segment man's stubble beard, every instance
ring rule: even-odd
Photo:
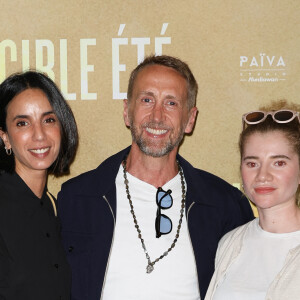
[[[132,117],[130,123],[130,127],[132,139],[138,146],[141,151],[145,154],[149,156],[156,157],[162,157],[170,153],[173,149],[179,145],[182,140],[184,136],[184,130],[185,126],[181,126],[179,133],[172,139],[169,138],[164,144],[159,147],[160,142],[156,143],[148,140],[142,136],[143,132],[143,128],[148,127],[159,129],[167,129],[172,131],[173,129],[169,127],[166,127],[163,123],[151,122],[146,123],[142,125],[141,129],[141,133],[139,135],[137,127],[134,124]]]

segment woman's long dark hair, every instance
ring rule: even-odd
[[[0,84],[0,129],[5,132],[7,131],[6,123],[7,109],[9,103],[19,94],[27,89],[40,89],[46,96],[52,108],[60,123],[61,137],[61,142],[60,151],[56,160],[48,169],[48,173],[57,176],[69,173],[69,167],[75,156],[78,144],[78,134],[76,122],[69,106],[54,82],[44,74],[34,71],[29,71],[22,73],[17,73],[10,76]],[[5,153],[4,143],[0,138],[0,170],[3,170],[7,172],[13,172],[15,168],[15,162],[13,154],[9,156]]]

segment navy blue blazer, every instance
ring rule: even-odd
[[[61,191],[58,195],[58,211],[62,224],[62,234],[63,242],[72,271],[72,300],[99,300],[101,295],[111,246],[116,217],[116,192],[115,181],[121,162],[130,150],[130,146],[104,161],[98,168],[83,174],[64,183]],[[197,267],[198,279],[201,298],[204,299],[209,283],[214,271],[214,261],[218,243],[223,235],[234,228],[253,219],[253,213],[248,201],[240,191],[216,176],[195,168],[179,155],[176,156],[183,170],[187,185],[186,204],[186,216]]]

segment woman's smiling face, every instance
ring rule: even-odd
[[[61,135],[60,123],[53,110],[45,94],[39,89],[32,89],[30,88],[20,93],[8,104],[6,122],[7,132],[0,131],[2,139],[5,143],[6,148],[12,148],[15,159],[15,169],[18,174],[29,174],[33,171],[46,171],[53,163],[56,159],[60,151]]]

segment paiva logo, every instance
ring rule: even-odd
[[[277,82],[286,80],[286,64],[284,59],[282,56],[270,55],[265,53],[261,53],[256,56],[240,56],[240,81],[254,83],[258,82],[262,83],[269,82]]]

